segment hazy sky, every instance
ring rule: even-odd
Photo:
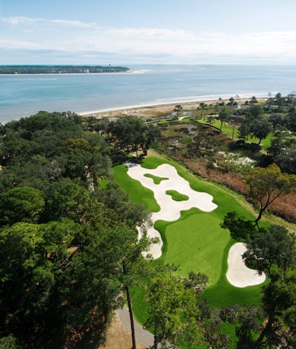
[[[36,63],[110,64],[175,63],[205,64],[210,63],[296,63],[296,0],[251,0],[245,1],[221,0],[52,0],[0,0],[0,64]]]

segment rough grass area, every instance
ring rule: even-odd
[[[185,201],[189,200],[189,197],[186,195],[182,194],[177,191],[173,190],[167,190],[166,193],[167,194],[171,196],[174,201]]]
[[[155,176],[151,174],[145,174],[144,176],[152,179],[155,185],[156,184],[160,184],[162,182],[160,181],[167,180],[169,179],[165,177],[161,177]]]

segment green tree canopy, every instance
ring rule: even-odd
[[[196,294],[193,288],[185,286],[183,280],[172,272],[167,270],[163,273],[159,272],[152,278],[147,298],[148,309],[149,313],[147,321],[145,325],[151,328],[154,335],[154,349],[160,344],[164,346],[169,345],[175,347],[181,339],[188,340],[192,343],[201,343],[202,331],[198,323],[200,313],[197,304]]]
[[[251,268],[263,272],[272,277],[272,269],[274,265],[284,270],[295,265],[296,259],[296,252],[295,235],[288,232],[286,228],[281,226],[273,225],[267,230],[259,230],[250,238],[247,244],[248,250],[244,253],[243,257]]]
[[[250,198],[253,200],[255,204],[259,206],[259,210],[258,217],[255,219],[257,224],[261,218],[264,211],[268,208],[270,204],[282,195],[286,194],[295,189],[296,181],[296,177],[293,175],[289,175],[281,172],[280,168],[274,164],[266,168],[256,168],[252,170],[250,174],[248,179],[248,183],[250,187],[249,194]]]
[[[121,118],[117,121],[110,123],[107,130],[112,136],[115,143],[120,147],[128,152],[132,150],[137,151],[141,148],[145,154],[150,146],[155,140],[159,132],[157,128],[152,125],[148,125],[141,119],[137,117],[133,116],[128,116]]]
[[[8,191],[0,196],[0,226],[7,225],[11,225],[17,222],[24,222],[37,223],[44,209],[45,203],[44,196],[42,192],[34,188],[30,187],[17,187]]]
[[[227,107],[223,107],[219,113],[218,118],[219,121],[220,119],[220,131],[222,130],[223,124],[229,120],[230,116],[230,112]]]

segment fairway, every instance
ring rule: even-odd
[[[187,180],[193,190],[209,194],[214,198],[213,203],[218,206],[213,211],[203,212],[195,207],[182,212],[180,218],[170,222],[162,220],[156,220],[155,227],[160,233],[163,241],[162,256],[155,263],[170,263],[179,267],[178,273],[185,277],[190,271],[206,273],[209,278],[209,285],[206,296],[210,304],[217,306],[232,304],[234,299],[241,304],[259,304],[259,292],[262,285],[246,287],[242,289],[234,287],[228,282],[226,276],[228,251],[235,241],[232,241],[229,232],[219,227],[225,216],[229,211],[235,211],[249,219],[253,218],[247,210],[239,204],[235,198],[235,194],[231,194],[228,190],[198,178],[176,163],[160,157],[146,157],[140,166],[149,169],[154,169],[163,164],[168,164],[174,166],[180,176]],[[118,166],[113,169],[114,176],[117,182],[127,193],[134,202],[140,203],[150,212],[160,212],[155,208],[159,207],[152,191],[142,186],[139,181],[129,178],[125,166]],[[136,196],[133,187],[138,191]]]

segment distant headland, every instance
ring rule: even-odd
[[[100,66],[78,65],[0,65],[0,74],[4,75],[21,74],[88,74],[111,73],[124,73],[129,71],[130,69],[126,67],[120,66],[110,66],[112,65],[104,66]]]

